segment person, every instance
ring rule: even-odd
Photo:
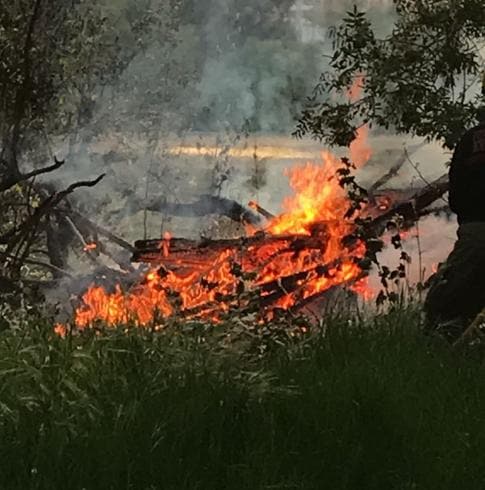
[[[457,240],[452,251],[444,264],[441,265],[432,281],[424,304],[427,327],[441,332],[452,341],[457,339],[468,326],[485,307],[485,106],[478,111],[478,125],[467,131],[456,145],[449,170],[449,206],[457,216],[458,223]]]

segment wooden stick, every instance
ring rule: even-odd
[[[75,215],[79,219],[83,221],[86,225],[90,227],[98,233],[119,246],[132,253],[135,253],[137,249],[132,245],[128,242],[122,238],[114,234],[105,228],[95,223],[78,212],[73,210],[71,213]]]
[[[254,201],[250,201],[248,204],[249,207],[255,210],[264,217],[269,220],[274,219],[275,215],[271,213],[258,204],[258,203]]]

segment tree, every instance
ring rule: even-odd
[[[363,124],[440,141],[445,147],[452,148],[463,131],[477,119],[477,110],[483,101],[479,92],[480,74],[484,63],[481,54],[485,39],[485,13],[482,0],[394,0],[396,19],[391,34],[378,38],[367,15],[356,8],[347,14],[341,25],[332,32],[334,52],[331,58],[329,69],[322,76],[301,116],[296,132],[297,136],[309,134],[330,144],[347,145],[355,138],[357,128]],[[349,101],[344,95],[358,79],[363,90],[357,100]]]
[[[99,182],[100,178],[69,185],[65,191],[33,180],[39,175],[58,169],[63,164],[57,160],[44,168],[36,168],[47,161],[49,150],[46,140],[55,135],[77,135],[78,131],[92,123],[97,115],[97,104],[106,89],[114,86],[136,56],[156,41],[160,45],[172,42],[177,25],[178,0],[107,1],[61,0],[12,0],[7,7],[0,8],[0,47],[1,61],[0,82],[0,196],[3,205],[0,214],[0,255],[3,275],[19,277],[21,270],[33,247],[49,257],[50,264],[58,269],[63,266],[69,239],[61,240],[67,235],[73,236],[72,222],[68,221],[65,212],[71,205],[60,208],[74,189]]]

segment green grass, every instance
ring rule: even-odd
[[[293,336],[276,326],[260,330],[237,323],[211,328],[198,325],[172,325],[163,333],[129,330],[60,339],[53,336],[49,325],[31,321],[0,333],[0,490],[55,489],[142,489],[316,489],[347,490],[379,489],[468,490],[485,488],[485,369],[479,352],[457,354],[444,342],[420,334],[418,314],[410,309],[355,322],[336,318],[310,334]]]

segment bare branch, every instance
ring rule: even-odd
[[[24,260],[24,264],[28,264],[45,268],[51,271],[65,276],[70,278],[74,278],[74,277],[71,273],[52,264],[42,261],[28,258]],[[15,260],[17,258],[14,256],[10,255],[7,257]]]
[[[428,143],[424,141],[424,142],[412,147],[409,152],[405,149],[402,156],[393,166],[368,189],[368,193],[372,196],[373,193],[384,185],[390,180],[397,175],[400,170],[406,161],[409,157],[409,154],[413,154],[421,148],[425,146]]]
[[[4,182],[0,183],[0,192],[5,191],[19,183],[30,179],[43,174],[51,172],[61,167],[66,162],[60,161],[55,158],[55,162],[53,165],[43,168],[34,170],[25,174],[21,174],[17,176],[13,176],[9,179],[5,180]]]
[[[122,238],[114,234],[108,230],[90,220],[82,215],[76,211],[71,212],[85,224],[89,227],[93,228],[96,232],[123,248],[132,253],[137,249],[128,242]]]

